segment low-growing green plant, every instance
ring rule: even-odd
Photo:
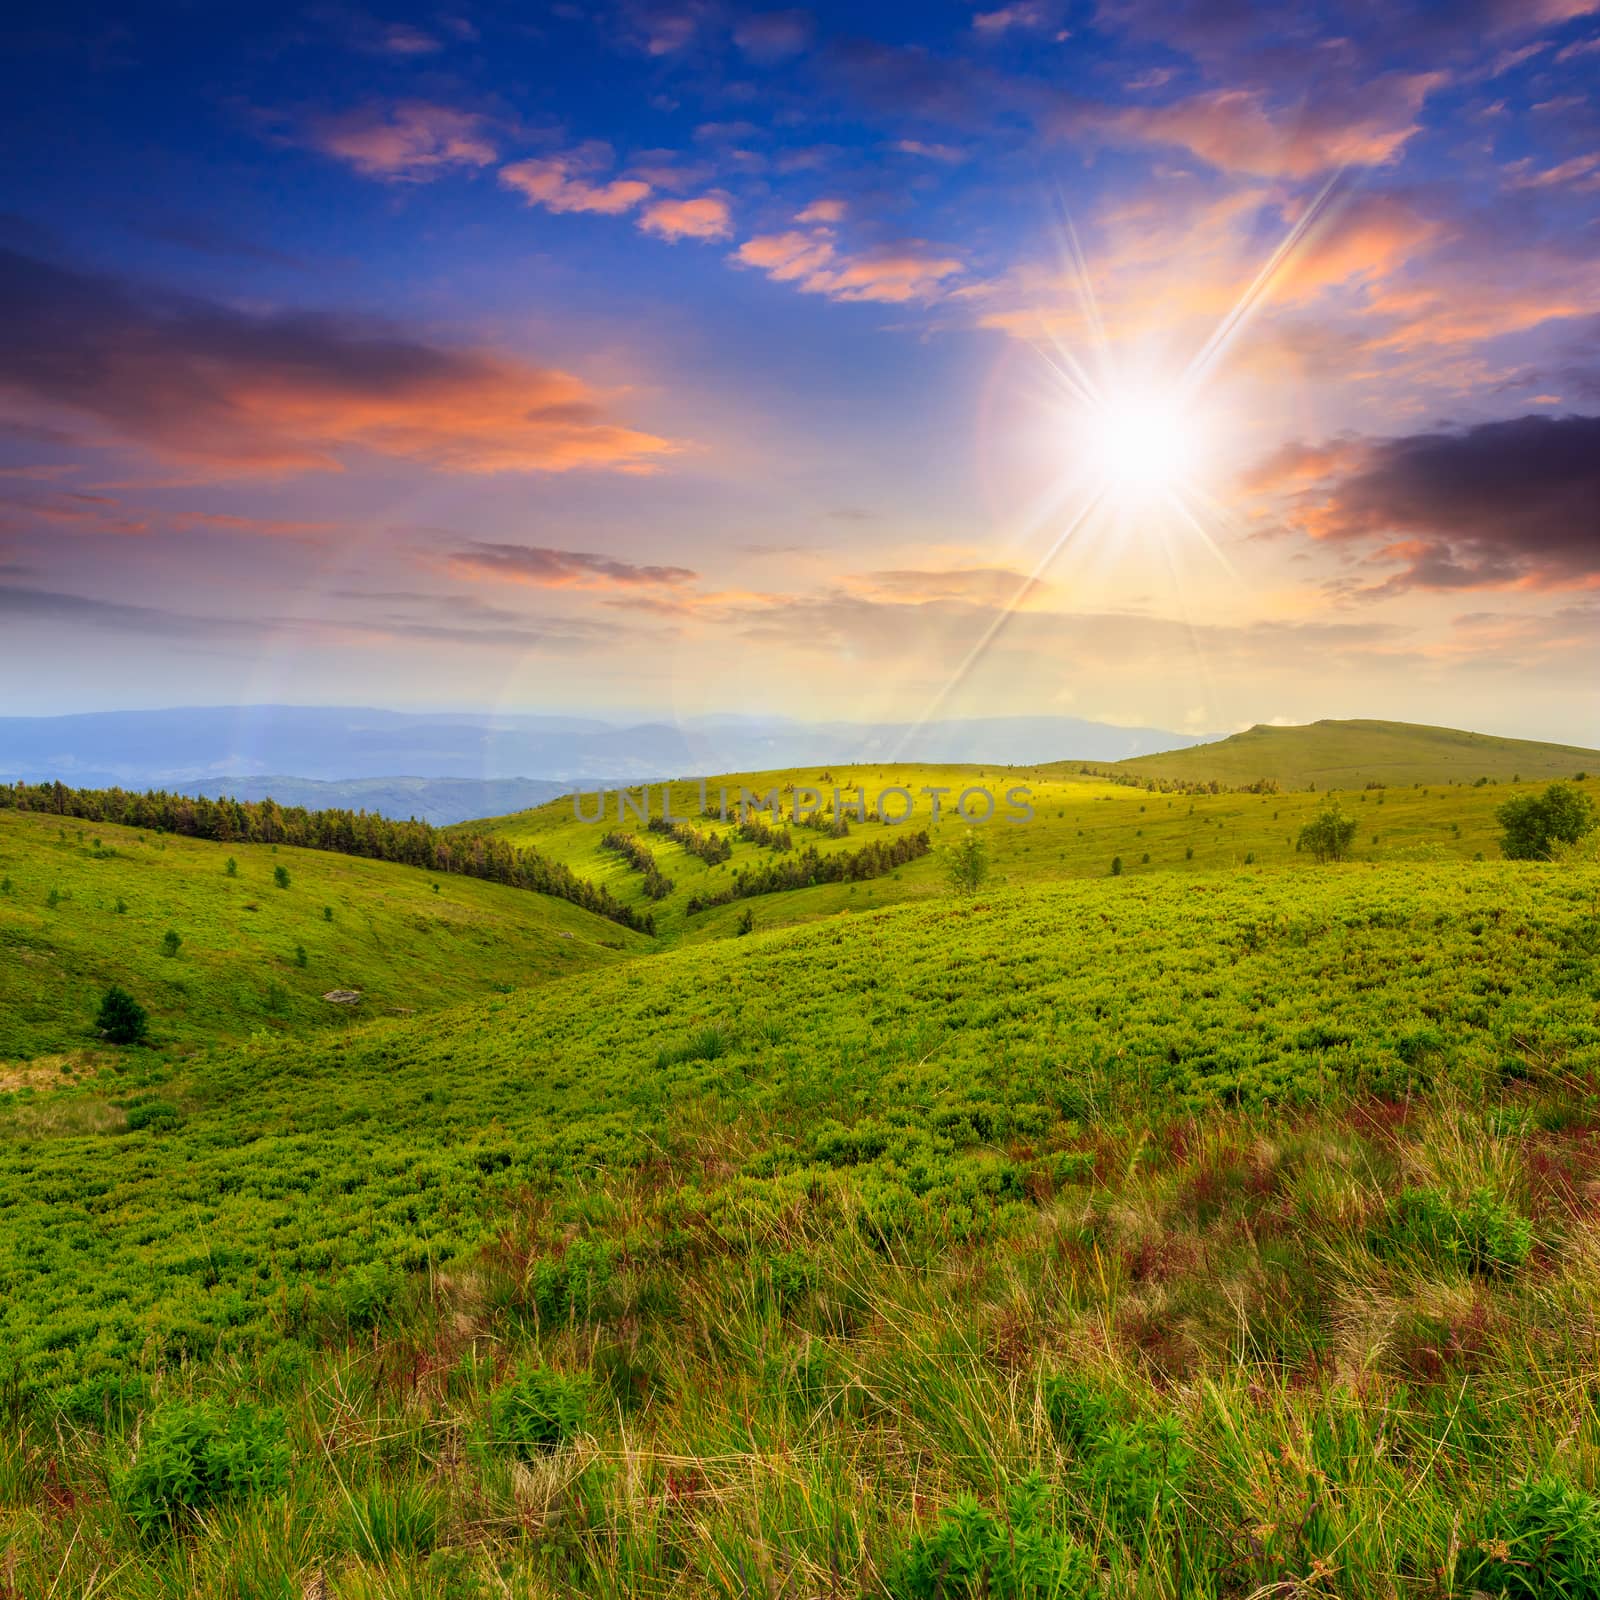
[[[1041,1477],[1032,1474],[1010,1491],[1003,1514],[995,1513],[968,1494],[943,1509],[931,1529],[918,1528],[886,1572],[884,1587],[893,1600],[1085,1600],[1100,1593],[1091,1552],[1053,1524],[1049,1491]]]
[[[1513,1271],[1527,1259],[1533,1244],[1532,1224],[1490,1190],[1480,1187],[1458,1200],[1438,1188],[1407,1188],[1391,1203],[1385,1227],[1376,1242],[1380,1250],[1391,1252],[1408,1250],[1459,1265],[1475,1273],[1501,1273]]]
[[[170,958],[176,956],[183,942],[181,935],[174,930],[168,930],[163,937],[161,945],[162,954]]]
[[[228,1407],[216,1401],[171,1401],[142,1420],[135,1455],[111,1477],[115,1501],[146,1535],[179,1527],[187,1517],[212,1507],[253,1499],[280,1490],[287,1482],[290,1457],[282,1414],[241,1402]]]
[[[281,864],[274,867],[274,884],[281,889],[287,889],[290,885],[291,879],[287,868]]]
[[[1600,1593],[1600,1499],[1567,1481],[1548,1477],[1524,1482],[1488,1506],[1479,1518],[1475,1538],[1462,1564],[1465,1590],[1524,1600],[1591,1600]]]
[[[576,1438],[583,1429],[588,1415],[592,1386],[587,1374],[566,1375],[542,1366],[524,1370],[515,1380],[496,1389],[490,1396],[488,1430],[491,1445],[531,1460]]]

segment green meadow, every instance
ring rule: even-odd
[[[309,850],[209,843],[0,812],[2,1025],[27,1032],[0,1123],[0,1595],[310,1597],[693,1596],[1288,1600],[1292,1597],[1600,1597],[1600,870],[1592,844],[1543,860],[1501,860],[1497,806],[1592,767],[1584,750],[1501,769],[1479,748],[1479,771],[1340,790],[1357,828],[1348,861],[1321,864],[1294,845],[1327,791],[1166,793],[1128,783],[1129,770],[894,767],[734,776],[728,786],[1030,786],[1035,821],[981,827],[993,870],[974,893],[953,892],[946,871],[968,829],[918,803],[932,849],[884,873],[689,907],[814,845],[820,860],[907,832],[878,823],[741,838],[678,783],[672,806],[699,838],[623,824],[662,881],[559,802],[492,825],[658,918],[653,940],[526,890]],[[96,989],[114,980],[151,1007],[153,1043],[120,1050],[92,1036]],[[353,1019],[319,999],[336,983],[368,991]],[[279,1017],[252,1000],[268,972],[291,996]]]
[[[561,901],[475,880],[290,846],[217,843],[0,809],[0,1074],[34,1057],[60,1055],[63,1066],[100,1043],[93,1024],[101,994],[114,981],[136,993],[150,1012],[155,1044],[193,1049],[257,1033],[301,1033],[346,1027],[356,1018],[428,1011],[617,959],[648,941]],[[338,988],[362,992],[353,1008],[329,1003],[320,996]],[[169,931],[181,939],[175,955],[163,953]],[[275,884],[280,866],[290,876],[287,889]]]

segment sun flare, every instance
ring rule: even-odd
[[[1197,422],[1173,396],[1150,390],[1132,390],[1112,395],[1088,414],[1084,437],[1089,462],[1108,494],[1121,501],[1145,501],[1163,499],[1179,488],[1194,472],[1199,463]]]

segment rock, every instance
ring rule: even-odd
[[[326,1001],[334,1004],[345,1005],[352,1005],[358,1002],[362,996],[362,992],[348,989],[337,989],[324,993],[322,997]]]

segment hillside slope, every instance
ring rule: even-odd
[[[1325,720],[1301,726],[1258,725],[1221,741],[1115,763],[1114,770],[1140,776],[1240,786],[1267,777],[1290,789],[1360,788],[1368,784],[1472,784],[1482,777],[1497,782],[1573,777],[1583,771],[1600,776],[1600,751],[1583,747],[1505,738],[1449,728],[1370,720]]]
[[[113,981],[126,987],[149,1009],[154,1044],[195,1047],[258,1030],[302,1032],[349,1025],[350,1012],[320,997],[332,989],[362,990],[357,1015],[425,1011],[609,961],[649,941],[562,901],[488,882],[320,851],[204,841],[0,810],[0,1063],[99,1044],[92,1024],[102,992]],[[169,930],[182,940],[175,956],[162,953]],[[289,872],[289,888],[275,886],[276,867]]]
[[[1597,1459],[1593,1380],[1596,870],[1524,864],[1438,862],[1078,882],[912,906],[622,963],[426,1019],[375,1023],[323,1041],[256,1041],[147,1087],[112,1075],[46,1095],[0,1097],[0,1348],[25,1429],[8,1459],[17,1503],[6,1578],[19,1593],[90,1593],[105,1570],[139,1600],[195,1595],[709,1596],[838,1593],[909,1600],[1288,1593],[1308,1571],[1338,1570],[1342,1595],[1378,1600],[1398,1572],[1456,1572],[1428,1594],[1503,1593],[1481,1553],[1496,1540],[1537,1540],[1499,1500],[1529,1463],[1581,1487]],[[238,1416],[227,1445],[266,1479],[188,1518],[182,1449]],[[1026,1556],[1028,1585],[945,1584],[939,1574],[969,1546],[996,1562]],[[177,1511],[141,1540],[124,1510],[130,1460]],[[281,1490],[270,1481],[272,1428],[283,1428]]]
[[[1192,879],[1246,865],[1315,869],[1295,848],[1299,830],[1325,803],[1321,793],[1171,795],[1081,774],[1074,763],[1032,769],[977,766],[872,765],[724,775],[706,782],[712,817],[702,817],[697,784],[671,784],[671,809],[701,835],[727,843],[728,859],[711,865],[674,839],[652,832],[631,813],[619,823],[616,794],[607,795],[604,822],[582,821],[570,796],[529,811],[470,825],[556,859],[636,909],[654,914],[663,943],[731,935],[747,911],[758,929],[944,894],[946,853],[969,829],[951,807],[966,787],[987,788],[996,798],[995,818],[975,828],[987,844],[996,881],[1014,886],[1105,878],[1117,863],[1123,875],[1178,874]],[[1401,788],[1343,797],[1361,821],[1356,856],[1369,862],[1497,857],[1499,830],[1493,813],[1509,794],[1537,787],[1525,778],[1519,790],[1503,783]],[[919,829],[928,831],[933,851],[882,876],[754,896],[694,913],[690,902],[730,891],[739,875],[792,859],[792,853],[814,847],[822,856],[842,855]],[[792,824],[795,785],[821,788],[830,807],[833,789],[865,788],[870,816],[840,839]],[[780,797],[790,852],[739,836],[736,811],[743,790]],[[606,833],[620,828],[638,839],[672,889],[662,900],[649,899],[644,874],[602,843]],[[890,827],[870,815],[874,800],[892,785],[908,790],[913,803],[907,822]],[[1019,784],[1031,790],[1032,821],[1013,827],[1004,795]],[[650,817],[660,817],[663,785],[649,787]],[[933,820],[931,786],[945,789],[939,822]],[[730,820],[720,820],[720,790],[730,795]],[[580,800],[593,817],[596,795]]]

